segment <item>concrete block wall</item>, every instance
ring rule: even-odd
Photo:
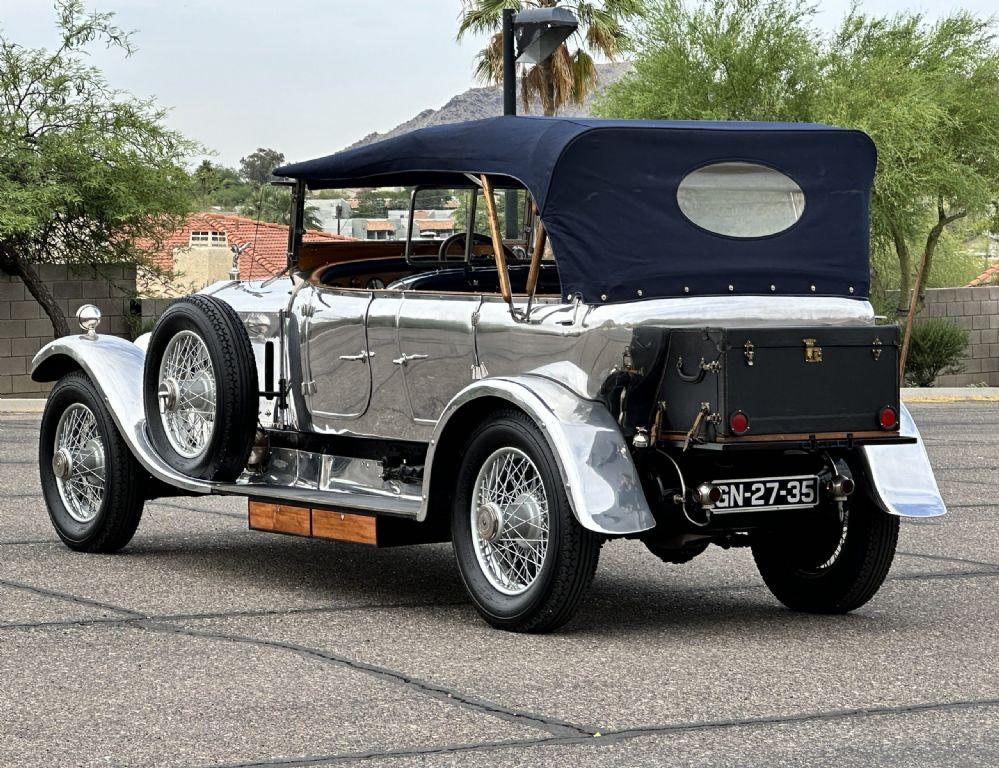
[[[971,386],[976,385],[999,386],[999,286],[984,286],[971,288],[930,289],[926,291],[925,304],[917,320],[933,317],[944,318],[969,332],[969,345],[964,362],[965,368],[963,373],[937,377],[936,386]]]
[[[29,374],[31,361],[37,351],[54,337],[52,325],[44,311],[19,278],[0,272],[0,397],[31,397],[48,391],[50,385],[33,382]],[[136,286],[136,271],[134,265],[111,264],[92,267],[46,264],[35,267],[68,317],[72,331],[76,330],[75,313],[82,304],[94,304],[101,310],[103,317],[99,332],[128,337],[130,333],[129,318],[132,312]]]
[[[152,329],[152,325],[175,299],[170,298],[156,299],[147,298],[142,300],[141,305],[141,321],[143,331],[148,331]]]

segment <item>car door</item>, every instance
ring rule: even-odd
[[[480,296],[472,294],[439,294],[414,291],[405,293],[398,316],[398,341],[400,356],[392,362],[403,367],[406,386],[412,417],[419,422],[436,422],[452,397],[472,380],[472,371],[475,361],[473,318],[481,300]]]
[[[371,392],[371,373],[365,327],[367,312],[372,297],[371,292],[347,289],[319,288],[314,290],[311,299],[304,309],[308,319],[305,325],[307,373],[303,388],[314,422],[319,417],[330,419],[356,419],[365,413],[369,404]]]

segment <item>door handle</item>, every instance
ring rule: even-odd
[[[400,357],[392,360],[394,364],[406,366],[410,360],[426,359],[429,356],[425,354],[404,354]]]
[[[363,361],[372,356],[376,353],[370,353],[367,351],[363,351],[358,354],[352,355],[340,355],[339,358],[340,360],[349,361]]]

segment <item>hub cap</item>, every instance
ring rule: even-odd
[[[503,594],[514,595],[524,593],[537,579],[545,562],[549,538],[549,517],[548,502],[541,476],[532,460],[521,450],[507,447],[497,450],[486,459],[477,475],[470,512],[473,542],[479,566],[491,585]]]
[[[196,458],[205,451],[213,435],[216,415],[216,377],[207,348],[201,337],[191,331],[180,331],[169,341],[161,362],[157,394],[162,425],[172,448],[185,458]]]
[[[99,432],[96,418],[90,409],[81,403],[75,403],[67,408],[60,417],[55,434],[52,467],[60,497],[69,515],[77,522],[84,523],[92,521],[99,512],[104,498],[106,481],[104,448]]]

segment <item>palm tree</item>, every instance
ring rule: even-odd
[[[604,0],[597,2],[550,0],[463,0],[458,33],[459,40],[467,33],[494,33],[487,45],[477,56],[476,75],[482,82],[499,83],[502,79],[502,10],[507,9],[520,10],[526,7],[565,7],[574,12],[579,21],[579,28],[570,40],[576,40],[575,50],[570,52],[567,44],[561,45],[549,59],[528,69],[522,76],[520,86],[524,109],[528,109],[532,100],[539,101],[545,115],[554,115],[568,103],[581,104],[597,84],[597,73],[593,54],[614,60],[627,42],[625,23],[641,15],[644,4],[639,0]]]

